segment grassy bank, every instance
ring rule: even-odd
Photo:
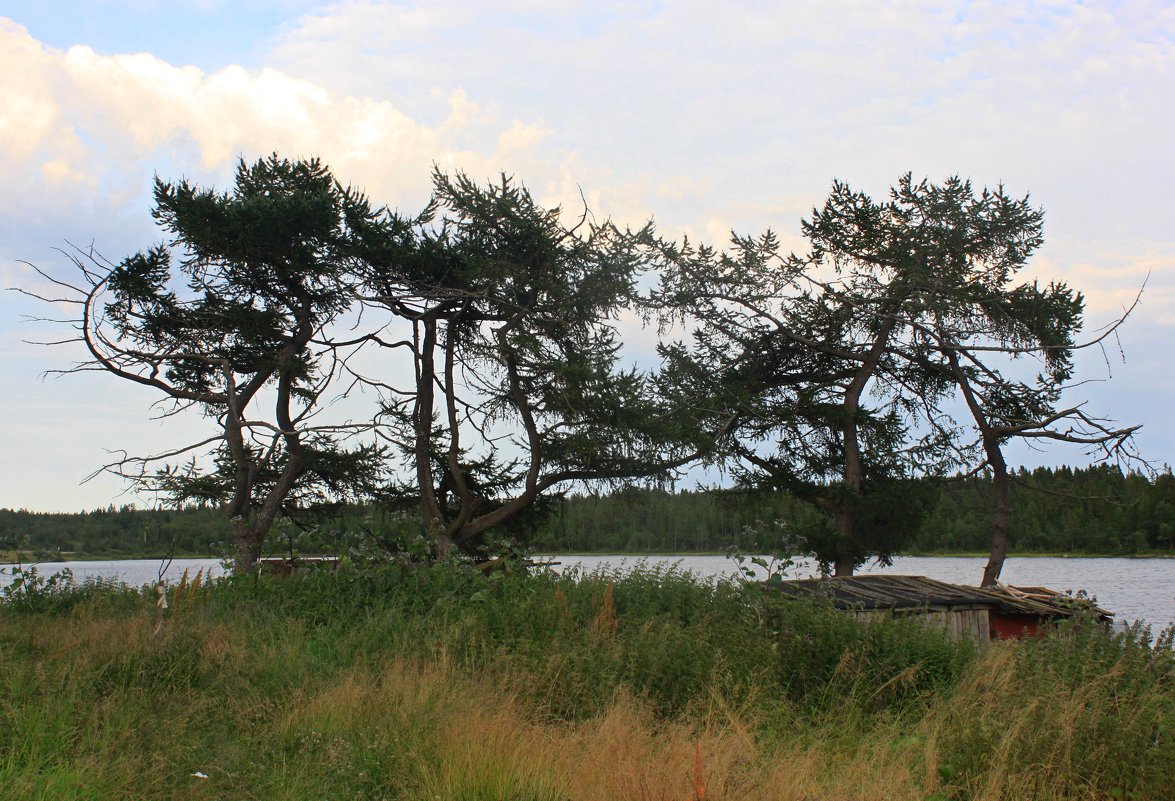
[[[753,588],[707,584],[673,572],[644,571],[622,576],[504,576],[492,581],[460,569],[390,569],[280,580],[187,584],[174,592],[159,631],[154,596],[112,585],[43,589],[11,598],[0,610],[0,675],[10,692],[0,697],[0,787],[13,799],[518,799],[523,801],[681,799],[1167,799],[1175,750],[1175,664],[1169,643],[1078,628],[1050,640],[996,645],[979,652],[906,622],[861,626],[824,607],[789,603]]]

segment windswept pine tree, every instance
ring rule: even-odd
[[[355,378],[381,395],[381,409],[374,422],[378,435],[400,453],[407,468],[392,494],[418,510],[438,559],[458,548],[475,549],[490,531],[526,526],[548,497],[566,487],[660,475],[695,458],[694,431],[680,432],[681,409],[670,406],[649,374],[624,362],[616,318],[634,306],[636,280],[655,263],[657,253],[651,225],[635,231],[592,220],[586,210],[568,225],[559,209],[541,208],[524,186],[504,175],[498,183],[481,186],[464,175],[435,173],[433,203],[419,226],[410,256],[369,266],[364,285],[365,313],[399,334],[375,339],[387,357]],[[411,363],[410,381],[395,381],[386,365],[406,351]]]
[[[968,181],[953,176],[938,184],[905,175],[881,203],[837,180],[826,202],[801,223],[809,252],[782,256],[775,236],[735,237],[728,253],[685,245],[665,250],[667,266],[655,301],[667,309],[666,317],[690,330],[692,342],[667,345],[663,352],[676,371],[678,389],[701,393],[713,414],[729,413],[734,421],[716,458],[747,485],[780,488],[805,499],[827,515],[827,524],[806,531],[810,549],[838,575],[848,575],[869,556],[887,560],[911,541],[928,506],[925,485],[910,479],[968,465],[995,472],[995,508],[986,584],[996,580],[1007,546],[1007,471],[1000,446],[1011,437],[1035,437],[1098,446],[1110,457],[1123,453],[1134,427],[1116,428],[1083,412],[1080,405],[1059,406],[1061,391],[1071,375],[1070,355],[1081,320],[1082,298],[1066,286],[1016,282],[1016,276],[1042,241],[1043,213],[999,188],[976,192]],[[1034,385],[998,368],[999,359],[1035,356],[1045,366]],[[978,432],[977,440],[969,440],[949,405],[959,392]]]
[[[390,213],[372,208],[362,194],[338,184],[320,160],[290,161],[275,156],[238,166],[232,191],[222,193],[183,181],[155,180],[153,216],[168,239],[112,265],[92,250],[69,252],[77,272],[71,281],[44,275],[64,290],[78,313],[75,323],[88,358],[74,370],[94,370],[156,390],[168,416],[191,412],[207,419],[209,436],[151,455],[128,455],[104,467],[147,491],[164,493],[177,504],[198,500],[215,504],[231,522],[236,571],[247,571],[258,557],[268,533],[285,506],[360,496],[381,475],[381,454],[375,446],[346,446],[341,439],[357,430],[353,424],[319,424],[315,417],[338,372],[331,344],[323,339],[336,319],[350,308],[357,265],[387,254],[402,223]]]

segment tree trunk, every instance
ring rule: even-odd
[[[455,542],[446,529],[443,523],[436,521],[430,528],[434,551],[434,556],[437,562],[445,560],[453,551],[456,546]]]
[[[253,570],[260,556],[260,541],[254,526],[250,525],[248,521],[241,519],[234,519],[232,523],[234,546],[234,553],[233,574],[239,576],[248,574]]]
[[[839,509],[835,514],[836,526],[841,543],[846,546],[853,542],[854,521],[852,512],[845,509]],[[838,555],[834,564],[834,577],[848,577],[854,574],[855,564],[852,556]]]
[[[989,558],[983,574],[981,586],[986,587],[994,586],[998,580],[1007,555],[1010,520],[1010,477],[997,442],[988,448],[988,457],[993,470],[994,511],[991,539],[991,545]]]
[[[860,410],[860,398],[879,363],[896,323],[896,317],[889,317],[877,334],[865,359],[857,370],[843,398],[842,409],[845,416],[841,432],[844,455],[843,484],[852,494],[861,495],[864,481],[864,468],[857,417]],[[855,516],[853,510],[846,508],[843,499],[835,513],[836,525],[842,548],[851,552],[855,551]],[[852,576],[855,568],[853,555],[846,556],[842,554],[837,556],[834,568],[834,576]]]
[[[419,321],[418,327],[423,329],[417,365],[417,392],[412,414],[415,438],[414,455],[420,498],[422,518],[427,527],[428,535],[433,546],[435,558],[439,561],[447,557],[454,545],[441,510],[444,503],[443,497],[439,498],[433,470],[432,455],[434,436],[433,420],[434,398],[434,383],[437,379],[435,365],[435,352],[438,336],[438,325],[435,312]]]

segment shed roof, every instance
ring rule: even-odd
[[[1097,606],[1095,600],[1080,594],[1076,597],[1072,595],[1041,586],[1016,586],[998,583],[998,591],[1013,596],[1014,598],[1038,601],[1054,607],[1059,607],[1070,610],[1073,615],[1079,610],[1083,610],[1091,612],[1103,619],[1109,619],[1113,617],[1113,613]]]
[[[931,607],[957,609],[988,608],[1003,614],[1024,614],[1050,618],[1076,616],[1077,606],[1073,600],[1054,592],[1048,601],[1022,593],[1013,593],[1014,588],[985,589],[949,583],[921,576],[861,575],[857,576],[785,581],[772,585],[787,595],[798,598],[828,598],[839,608],[911,610]],[[1109,618],[1110,613],[1090,605],[1097,614]],[[1071,603],[1059,603],[1056,598],[1067,598]]]

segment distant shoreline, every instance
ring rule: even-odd
[[[26,565],[47,563],[119,561],[127,560],[202,559],[222,559],[225,557],[204,553],[180,553],[168,555],[153,553],[105,553],[97,554],[45,552],[39,551],[0,551],[0,564],[8,565],[19,562]],[[727,552],[710,550],[696,551],[649,551],[578,550],[557,552],[537,551],[533,556],[540,557],[619,556],[636,558],[660,557],[727,556]],[[1175,551],[1160,551],[1139,554],[1071,552],[1033,552],[1011,552],[1007,558],[1112,558],[1135,559],[1175,559]],[[902,554],[897,557],[972,558],[987,558],[986,552],[920,551]]]

